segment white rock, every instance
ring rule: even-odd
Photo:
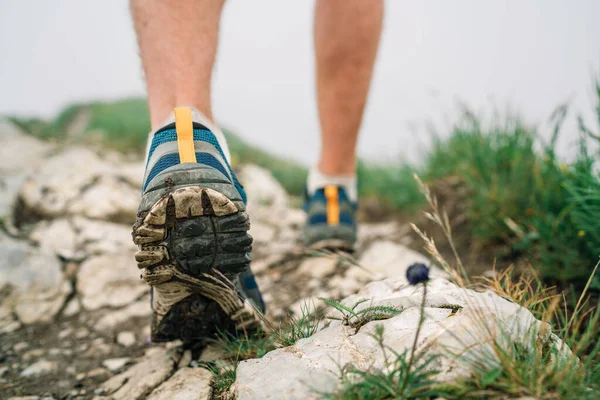
[[[109,371],[116,372],[123,368],[126,364],[130,362],[131,359],[127,357],[121,357],[123,358],[119,358],[107,359],[103,361],[102,362],[102,366],[103,366],[109,370]]]
[[[88,337],[90,333],[90,332],[87,328],[83,327],[82,327],[78,329],[77,330],[75,333],[75,338],[79,339],[83,339]]]
[[[97,322],[93,328],[99,332],[113,331],[121,326],[120,325],[128,321],[132,318],[141,317],[149,317],[151,314],[151,307],[148,299],[143,299],[132,303],[123,309],[109,312],[101,317]]]
[[[411,348],[419,321],[423,287],[408,286],[403,280],[386,280],[373,282],[343,301],[347,306],[365,298],[371,300],[359,306],[358,310],[371,305],[383,305],[394,306],[405,311],[394,317],[386,320],[369,322],[357,332],[355,328],[344,326],[338,321],[334,321],[327,327],[308,338],[300,340],[293,346],[272,351],[260,359],[243,361],[238,365],[235,389],[238,400],[253,399],[308,399],[319,398],[315,391],[328,392],[335,391],[339,383],[339,367],[350,364],[363,369],[380,369],[385,367],[384,356],[372,336],[377,325],[384,326],[384,344],[399,354]],[[440,355],[433,367],[441,373],[435,378],[442,382],[449,382],[472,374],[469,361],[500,363],[491,356],[490,343],[495,342],[505,346],[508,341],[516,341],[525,346],[545,343],[561,348],[562,341],[552,334],[547,325],[535,319],[529,311],[490,292],[479,293],[471,290],[462,289],[442,278],[434,278],[429,283],[425,311],[425,317],[418,343],[418,349],[427,349],[428,353]],[[452,305],[464,307],[453,315]],[[568,355],[570,350],[564,349],[562,356]]]
[[[80,267],[77,282],[77,290],[81,294],[83,307],[87,310],[95,310],[105,306],[118,307],[129,304],[147,292],[148,288],[140,278],[140,273],[135,261],[133,252],[121,252],[112,254],[107,254],[87,259]]]
[[[73,329],[71,328],[67,328],[65,329],[60,331],[57,336],[59,340],[62,340],[66,338],[72,334],[73,333]]]
[[[141,162],[136,162],[126,163],[120,166],[119,170],[120,172],[120,176],[125,180],[131,185],[138,188],[141,192],[142,187],[142,183],[145,171],[145,164],[142,160]]]
[[[119,175],[114,174],[101,177],[95,181],[94,185],[84,191],[84,193],[73,200],[68,210],[70,214],[76,214],[88,217],[94,219],[100,219],[130,223],[135,220],[135,218],[140,200],[140,192],[122,179]]]
[[[288,198],[287,194],[279,182],[272,176],[271,172],[261,167],[250,164],[240,166],[236,175],[243,185],[248,197],[248,203],[250,207],[256,205],[266,207],[266,206],[287,208],[288,204]]]
[[[119,166],[102,160],[91,150],[81,147],[72,147],[46,160],[39,168],[25,183],[22,187],[20,195],[26,208],[43,217],[54,217],[77,214],[100,219],[117,221],[130,222],[134,220],[139,198],[139,191],[137,187],[130,185],[121,172]]]
[[[273,227],[259,222],[252,222],[251,227],[249,233],[253,238],[254,243],[258,244],[259,243],[267,243],[271,242],[274,238],[277,230]]]
[[[5,225],[13,225],[13,215],[15,203],[22,184],[24,183],[27,177],[25,174],[13,175],[6,175],[0,171],[0,220],[2,220]]]
[[[26,342],[19,342],[13,346],[13,350],[16,352],[20,352],[25,349],[29,347],[29,344]]]
[[[37,167],[43,161],[44,157],[53,146],[47,142],[43,142],[30,135],[23,133],[20,129],[10,122],[3,119],[0,123],[0,140],[2,140],[2,146],[0,146],[0,176],[5,176],[23,173],[23,171],[31,171]]]
[[[61,266],[55,255],[45,253],[24,243],[7,237],[0,234],[0,288],[7,287],[12,287],[11,294],[1,303],[8,312],[14,312],[20,321],[26,324],[37,322],[42,323],[51,322],[62,306],[65,300],[71,291],[71,286],[61,271]]]
[[[136,338],[134,333],[130,331],[124,331],[119,333],[117,336],[117,343],[118,343],[126,347],[133,346],[136,342]]]
[[[14,314],[11,309],[6,305],[0,305],[0,333],[9,333],[13,332],[21,327],[21,323],[17,320]]]
[[[6,400],[37,400],[41,399],[37,396],[12,396],[14,397],[10,397]]]
[[[303,260],[298,268],[297,272],[301,274],[311,276],[315,278],[323,278],[334,273],[339,262],[338,258],[334,256],[329,256],[327,257],[309,257]]]
[[[78,233],[77,238],[77,246],[88,254],[99,254],[119,252],[125,250],[135,251],[138,247],[133,244],[131,237],[131,226],[104,221],[94,220],[78,216],[73,218],[72,222]]]
[[[293,229],[300,229],[304,224],[306,220],[306,213],[301,209],[297,209],[293,208],[289,209],[286,215],[285,221],[284,221],[286,225]]]
[[[22,377],[36,376],[45,375],[53,372],[57,370],[57,363],[52,361],[44,360],[40,360],[35,363],[31,365],[21,372],[20,375]]]
[[[372,244],[361,256],[358,261],[359,265],[367,271],[367,278],[372,272],[371,279],[375,276],[383,276],[388,278],[401,279],[405,279],[406,270],[412,264],[417,262],[422,263],[429,264],[429,260],[423,255],[403,246],[390,241],[379,241]],[[347,277],[359,277],[361,274],[361,270],[354,268],[348,272]]]
[[[163,383],[150,394],[147,400],[207,400],[211,399],[212,389],[211,385],[212,377],[212,373],[205,369],[201,368],[182,368],[177,371],[170,379]]]
[[[36,349],[32,349],[23,354],[23,360],[27,361],[32,359],[41,357],[46,354],[46,349],[42,348],[38,348]]]
[[[325,303],[317,297],[328,297],[326,296],[312,296],[310,297],[300,299],[291,305],[289,307],[289,311],[297,318],[301,317],[308,314],[314,313],[317,309],[325,307]]]
[[[37,243],[42,250],[48,253],[55,253],[66,258],[72,258],[76,251],[76,234],[70,222],[66,219],[58,219],[50,221],[44,221],[36,225],[35,229],[30,235],[30,239]]]
[[[334,297],[342,298],[353,294],[359,290],[361,286],[359,282],[355,279],[353,279],[337,275],[328,280],[327,284],[329,285],[331,291],[337,293]]]
[[[142,398],[147,395],[170,375],[177,364],[180,357],[179,353],[162,348],[151,348],[139,362],[124,372],[111,378],[102,385],[105,391],[115,400],[130,400]]]
[[[81,308],[79,302],[77,298],[72,298],[69,302],[63,311],[63,315],[67,317],[73,316],[79,313]]]

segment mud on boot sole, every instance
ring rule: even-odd
[[[178,339],[189,342],[213,335],[218,330],[227,330],[232,327],[247,329],[258,324],[258,317],[249,303],[242,300],[233,284],[238,274],[249,268],[252,237],[247,233],[250,226],[247,213],[236,206],[229,198],[213,189],[199,186],[188,186],[173,190],[163,196],[145,213],[140,213],[133,230],[133,241],[140,247],[135,257],[144,279],[153,289],[152,306],[154,312],[152,322],[152,340],[157,342]]]

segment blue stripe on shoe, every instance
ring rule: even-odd
[[[143,186],[143,191],[145,191],[148,185],[156,175],[167,168],[171,167],[180,163],[179,153],[174,153],[170,154],[164,156],[157,161],[152,168]]]
[[[327,224],[327,215],[324,213],[317,213],[319,214],[314,214],[309,217],[308,222],[310,225],[317,224]],[[353,217],[349,214],[341,211],[339,222],[343,225],[353,225],[354,221]]]
[[[177,142],[177,134],[175,129],[165,129],[167,130],[160,131],[155,134],[150,148],[148,156],[148,160],[150,159],[153,153],[159,145],[170,142]],[[194,137],[194,141],[200,141],[207,142],[213,145],[219,152],[223,158],[226,159],[217,140],[215,136],[211,131],[204,129],[194,129],[193,135]]]
[[[199,163],[211,166],[217,169],[227,177],[231,176],[234,185],[240,194],[243,202],[247,203],[247,196],[243,187],[237,179],[230,165],[226,164],[226,168],[213,156],[207,153],[196,153],[197,161]],[[157,147],[164,143],[173,142],[177,142],[177,134],[175,128],[170,128],[158,132],[154,135],[147,159],[146,169],[148,166],[148,162]],[[179,154],[172,154],[161,158],[152,168],[143,186],[144,191],[148,184],[158,173],[167,168],[180,163]],[[203,141],[211,144],[217,149],[223,160],[227,160],[215,136],[210,130],[195,128],[193,133],[194,141]],[[168,159],[163,161],[166,157]]]
[[[178,153],[172,153],[164,156],[153,166],[143,187],[144,192],[147,186],[155,176],[167,168],[180,164],[180,158]],[[206,153],[196,153],[196,158],[198,163],[210,166],[218,170],[226,177],[228,177],[227,171],[224,167],[213,155]]]

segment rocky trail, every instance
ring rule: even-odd
[[[0,291],[0,398],[53,399],[213,399],[212,373],[197,363],[220,358],[214,346],[193,354],[177,343],[149,344],[150,310],[148,288],[140,277],[133,255],[136,249],[131,240],[131,229],[138,203],[144,163],[128,161],[114,153],[77,146],[65,147],[43,142],[24,134],[7,122],[0,125]],[[410,347],[414,336],[423,289],[410,287],[404,278],[406,267],[415,261],[428,262],[426,257],[408,248],[410,227],[393,222],[361,225],[356,262],[349,262],[342,257],[310,254],[300,244],[300,229],[305,217],[269,172],[255,165],[240,166],[237,175],[248,191],[253,240],[252,267],[267,304],[267,319],[281,321],[290,313],[298,315],[304,303],[321,304],[317,297],[342,299],[349,304],[364,298],[374,305],[392,305],[404,311],[399,315],[384,321],[386,343],[398,350]],[[241,362],[229,397],[241,399],[295,399],[318,398],[318,391],[335,391],[339,366],[351,363],[364,368],[382,366],[384,361],[372,336],[376,322],[367,323],[357,330],[335,321],[314,335],[289,347],[273,350],[260,359]],[[557,343],[558,339],[528,312],[490,292],[478,293],[456,287],[437,270],[427,302],[421,346],[468,348],[475,354],[481,350],[475,344],[482,334],[468,335],[467,344],[456,337],[474,325],[475,313],[489,315],[490,325],[505,320],[516,337],[527,326],[539,327],[539,341]],[[445,371],[444,380],[469,373],[461,363],[450,357],[441,359],[437,369]]]

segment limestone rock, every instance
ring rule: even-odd
[[[94,220],[78,216],[75,216],[72,221],[74,227],[77,232],[77,246],[87,254],[95,254],[114,253],[126,250],[136,251],[138,247],[134,245],[131,238],[131,226],[98,220]]]
[[[147,395],[170,375],[179,360],[180,354],[179,352],[162,348],[152,348],[147,351],[145,356],[136,364],[124,372],[111,378],[103,384],[104,390],[108,392],[114,400],[134,400],[142,398]]]
[[[139,190],[135,187],[130,185],[120,172],[119,166],[107,162],[99,158],[95,153],[88,149],[80,147],[72,147],[48,159],[44,163],[24,184],[20,192],[20,196],[27,210],[42,217],[51,218],[67,215],[78,214],[93,218],[116,221],[121,221],[129,223],[134,220],[139,198]]]
[[[26,181],[27,176],[23,174],[15,175],[5,175],[0,171],[0,221],[3,221],[6,225],[10,224],[12,225],[15,203],[22,184]]]
[[[133,346],[136,342],[136,338],[134,333],[130,331],[122,331],[124,332],[120,332],[117,336],[117,343],[118,343],[126,347]]]
[[[82,305],[87,310],[95,310],[105,306],[118,307],[129,304],[147,292],[148,288],[140,278],[140,273],[138,269],[132,252],[122,252],[113,254],[107,254],[87,259],[81,266],[78,276],[77,285],[78,292],[82,297]]]
[[[43,142],[30,135],[23,133],[20,129],[10,122],[3,119],[0,123],[0,138],[2,141],[2,146],[0,146],[0,176],[4,176],[22,173],[24,169],[33,169],[39,165],[43,161],[44,155],[48,153],[53,146],[47,142]]]
[[[124,308],[119,310],[109,312],[102,316],[97,322],[94,327],[97,331],[102,332],[112,331],[119,327],[122,324],[128,321],[132,318],[141,317],[149,317],[151,314],[151,309],[149,299],[141,299],[143,300],[135,301]]]
[[[210,400],[212,391],[211,383],[212,379],[212,374],[208,370],[201,368],[182,368],[177,371],[170,379],[163,383],[150,394],[147,400]]]
[[[306,275],[316,278],[323,278],[334,273],[339,262],[338,258],[334,256],[329,256],[325,257],[309,257],[302,261],[302,262],[298,268],[298,273]]]
[[[368,322],[358,330],[335,321],[309,338],[300,340],[293,346],[272,351],[260,359],[243,361],[238,365],[235,389],[238,400],[251,399],[308,399],[319,398],[317,392],[333,392],[339,384],[339,367],[348,364],[364,369],[371,368],[380,369],[385,367],[384,356],[372,336],[377,325],[384,326],[384,343],[399,354],[411,348],[418,325],[423,288],[410,286],[403,280],[386,279],[368,284],[357,294],[345,299],[344,304],[351,305],[360,299],[370,299],[357,309],[375,305],[388,305],[403,310],[398,316],[385,320]],[[486,362],[493,353],[489,348],[491,341],[504,345],[509,341],[516,341],[525,346],[531,345],[531,334],[536,339],[533,343],[543,343],[560,349],[562,342],[540,321],[535,319],[529,311],[490,292],[481,293],[460,288],[443,278],[435,278],[430,281],[425,310],[425,320],[421,330],[418,349],[427,349],[429,354],[438,354],[435,369],[441,371],[436,379],[446,383],[471,374],[468,361],[481,361],[482,354],[487,354]]]
[[[355,267],[347,272],[347,277],[355,278],[365,280],[369,280],[385,278],[404,278],[407,269],[412,263],[419,262],[429,264],[429,260],[423,255],[403,246],[390,241],[376,241],[359,257],[358,264],[363,268]]]
[[[15,313],[20,321],[26,324],[37,322],[46,323],[51,322],[64,303],[71,290],[71,285],[65,278],[61,270],[61,265],[54,254],[45,253],[22,242],[0,235],[0,288],[8,287],[11,293],[3,302],[3,306]]]
[[[271,242],[274,238],[277,230],[273,227],[259,222],[252,222],[251,227],[248,233],[252,236],[254,244],[265,244]]]
[[[9,307],[4,305],[0,305],[0,333],[9,333],[13,332],[18,329],[22,326]]]
[[[134,188],[115,173],[114,175],[101,176],[95,180],[93,185],[72,201],[68,210],[70,214],[82,215],[94,219],[117,221],[125,223],[132,223],[135,219],[140,199],[140,192]]]
[[[70,222],[66,219],[57,219],[50,221],[45,221],[38,224],[30,235],[30,239],[38,244],[41,249],[49,253],[55,253],[66,258],[73,258],[76,251],[76,234]]]
[[[127,357],[121,357],[123,358],[119,358],[107,359],[103,361],[102,360],[102,365],[110,371],[115,372],[116,372],[123,368],[126,364],[130,362],[131,359]]]
[[[69,317],[78,314],[81,310],[80,304],[77,298],[72,298],[64,309],[62,315]]]
[[[288,204],[288,199],[287,194],[281,185],[272,175],[270,171],[255,165],[247,164],[240,167],[236,172],[237,177],[243,185],[248,197],[248,202],[250,206],[256,205],[274,207],[280,207],[287,208]]]
[[[145,161],[137,162],[126,163],[120,166],[120,176],[128,183],[132,186],[137,187],[141,193],[142,187],[142,183],[145,171]]]
[[[44,360],[40,360],[35,363],[31,365],[21,372],[20,376],[25,377],[45,375],[56,371],[57,367],[57,363],[52,361]]]
[[[41,399],[37,396],[12,396],[14,397],[9,397],[8,400],[37,400]]]

